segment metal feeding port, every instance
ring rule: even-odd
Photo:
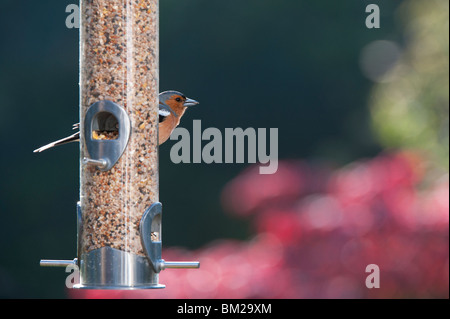
[[[159,281],[159,274],[163,269],[178,268],[199,268],[199,262],[169,262],[162,259],[162,205],[159,201],[159,164],[158,126],[159,114],[159,9],[158,0],[99,0],[95,1],[81,0],[80,46],[80,200],[77,206],[77,257],[73,260],[41,260],[41,267],[78,267],[80,276],[79,284],[73,288],[88,289],[134,289],[165,288]]]
[[[90,157],[83,158],[83,163],[96,166],[101,170],[106,171],[110,170],[117,162],[124,152],[129,140],[131,131],[131,124],[127,113],[122,107],[110,101],[99,101],[90,106],[86,114],[84,124],[85,135],[87,149]]]

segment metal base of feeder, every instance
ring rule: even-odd
[[[97,290],[136,290],[157,289],[165,289],[166,287],[165,285],[157,284],[159,285],[147,286],[126,287],[122,286],[108,286],[104,287],[92,286],[74,285],[73,288],[74,289]]]
[[[141,256],[109,247],[104,247],[86,253],[82,253],[80,238],[78,238],[78,257],[73,260],[41,260],[39,264],[43,267],[73,267],[79,271],[79,283],[73,286],[74,289],[109,290],[128,290],[151,289],[162,289],[166,286],[159,283],[159,274],[162,270],[169,269],[199,269],[200,263],[196,261],[166,261],[161,258],[162,244],[160,240],[156,241],[152,241],[152,232],[160,232],[161,225],[160,224],[162,211],[162,207],[161,203],[154,203],[151,207],[144,212],[139,228],[141,235],[141,241],[145,255]],[[77,205],[77,220],[78,234],[80,234],[82,229],[82,214],[80,202]]]
[[[80,284],[74,286],[75,289],[105,289],[124,290],[147,289],[161,289],[166,287],[163,285],[159,284],[159,275],[153,271],[151,266],[145,256],[140,256],[109,247],[104,247],[82,255],[79,261],[80,279]]]

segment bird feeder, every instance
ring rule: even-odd
[[[82,0],[80,10],[81,14],[80,33],[80,201],[77,208],[78,220],[78,257],[72,261],[42,260],[41,266],[58,266],[77,265],[80,272],[80,283],[74,288],[101,289],[131,289],[164,288],[159,282],[159,273],[166,268],[199,268],[199,262],[166,262],[161,258],[162,242],[162,206],[159,202],[158,146],[159,74],[159,21],[158,0]]]

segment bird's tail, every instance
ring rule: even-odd
[[[63,145],[68,143],[75,142],[79,141],[80,137],[80,133],[78,132],[70,136],[54,142],[50,143],[35,150],[34,149],[34,153],[39,153],[54,147],[56,146]]]

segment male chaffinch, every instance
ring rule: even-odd
[[[180,123],[181,118],[184,114],[187,108],[188,107],[196,105],[200,103],[192,99],[188,98],[183,94],[177,91],[167,91],[159,94],[159,145],[163,144],[169,138],[173,131]],[[78,142],[80,139],[80,132],[77,133],[57,141],[53,142],[34,150],[35,153],[42,152],[53,147],[73,142]],[[79,129],[80,124],[74,124],[73,129]]]

